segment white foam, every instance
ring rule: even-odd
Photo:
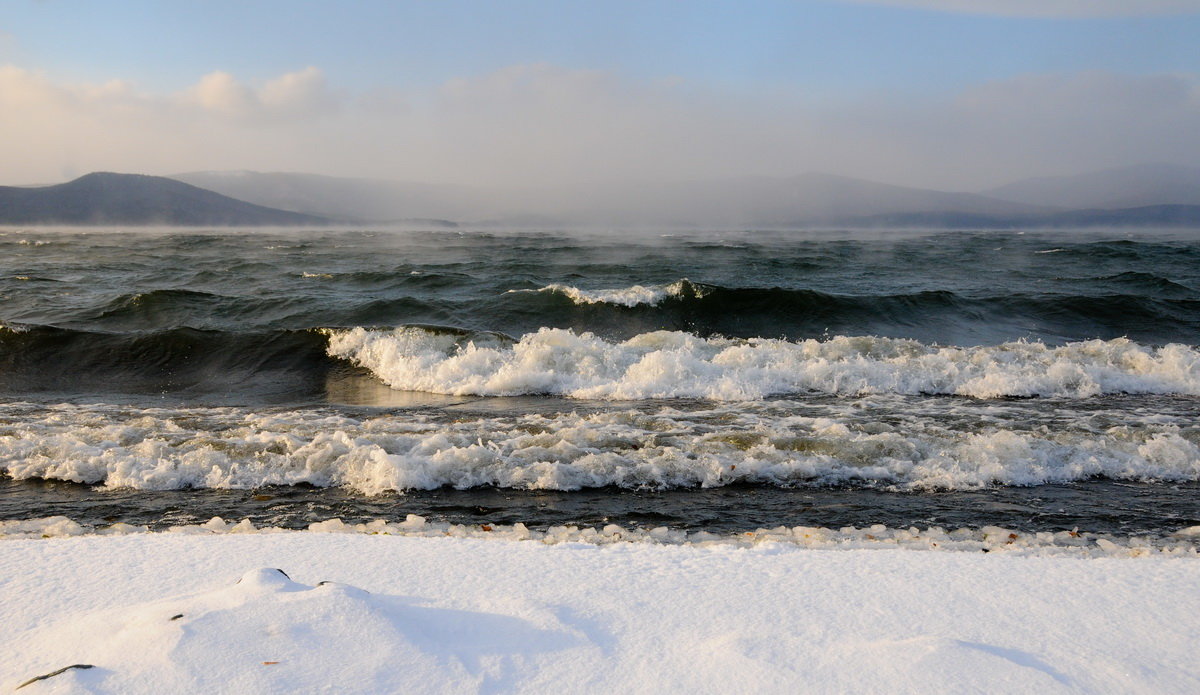
[[[703,297],[705,293],[703,288],[684,279],[665,285],[636,285],[624,288],[587,290],[568,285],[556,283],[534,290],[509,290],[509,293],[536,292],[547,293],[558,293],[570,298],[576,305],[593,304],[609,304],[627,307],[658,304],[668,297],[684,297],[690,292]]]
[[[884,412],[893,424],[882,423],[874,410],[855,414],[855,404],[842,405],[820,414],[800,406],[764,404],[686,412],[668,408],[496,416],[407,412],[354,418],[319,411],[261,412],[240,409],[148,410],[111,406],[58,406],[49,410],[0,408],[0,470],[17,479],[42,478],[138,489],[221,488],[246,489],[269,485],[343,486],[367,494],[447,486],[563,490],[616,486],[628,488],[717,487],[739,483],[785,486],[812,484],[865,483],[908,489],[968,489],[995,484],[1030,485],[1104,477],[1133,480],[1200,481],[1200,451],[1193,428],[1169,418],[1099,427],[1087,421],[1050,428],[985,418],[966,428],[952,419],[903,413],[903,403]]]
[[[804,340],[700,338],[689,333],[661,331],[639,335],[623,342],[609,342],[592,334],[547,328],[526,335],[512,345],[477,344],[414,326],[382,331],[359,328],[328,330],[328,354],[362,365],[394,389],[461,395],[549,394],[588,399],[700,398],[730,401],[760,399],[774,395],[815,392],[842,395],[885,393],[914,394],[947,394],[979,398],[1051,396],[1081,398],[1113,393],[1200,394],[1200,351],[1179,343],[1153,349],[1125,339],[1082,341],[1054,347],[1035,341],[976,347],[940,347],[902,339],[839,336],[825,340]]]

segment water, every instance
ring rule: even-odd
[[[0,519],[63,514],[89,524],[124,522],[163,526],[222,516],[295,527],[324,519],[402,518],[410,512],[455,522],[656,526],[730,531],[786,525],[1005,526],[1029,530],[1081,529],[1109,533],[1165,533],[1200,523],[1200,235],[1174,232],[699,232],[660,234],[430,231],[146,232],[7,229],[0,239]]]

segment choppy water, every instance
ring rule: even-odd
[[[64,514],[85,522],[124,521],[161,525],[224,516],[294,526],[325,518],[393,518],[416,513],[458,521],[658,525],[736,530],[783,524],[1008,526],[1041,530],[1076,527],[1103,532],[1168,532],[1200,521],[1200,233],[990,232],[601,234],[536,232],[130,232],[8,229],[0,238],[0,519]]]

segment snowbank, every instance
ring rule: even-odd
[[[785,543],[689,545],[507,542],[478,537],[412,537],[350,533],[279,532],[240,534],[161,533],[6,540],[0,548],[0,688],[8,692],[29,679],[76,664],[86,665],[28,685],[20,693],[491,692],[1199,692],[1200,564],[1194,556],[1125,558],[1033,557],[1007,553],[808,549]]]

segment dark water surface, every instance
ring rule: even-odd
[[[335,517],[352,524],[375,520],[402,521],[411,513],[434,520],[465,524],[524,524],[537,531],[556,525],[602,526],[613,523],[629,528],[666,527],[732,533],[776,526],[866,527],[877,523],[896,528],[939,526],[948,529],[980,527],[981,522],[1025,532],[1079,529],[1111,535],[1158,535],[1200,524],[1200,486],[1195,483],[1172,485],[1100,481],[1027,487],[993,487],[981,490],[910,493],[839,487],[796,489],[740,485],[712,489],[638,490],[607,488],[576,491],[520,490],[490,488],[419,490],[365,497],[343,490],[301,486],[260,488],[253,490],[198,490],[149,492],[126,489],[110,490],[54,480],[0,481],[0,519],[26,519],[32,506],[46,515],[61,515],[95,526],[121,522],[161,529],[171,526],[203,523],[216,516],[229,520],[248,518],[257,526],[297,528]]]

